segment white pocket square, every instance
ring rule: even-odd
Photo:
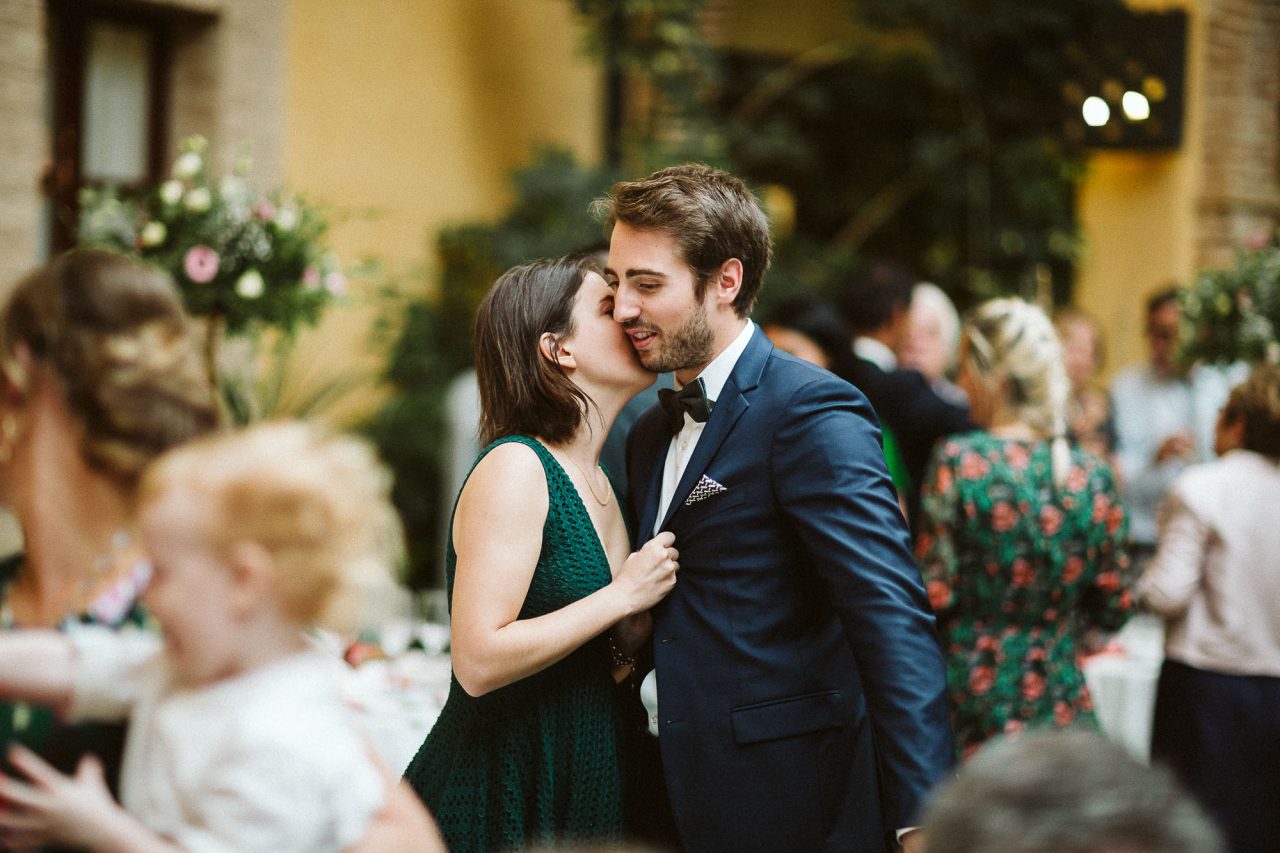
[[[726,487],[718,482],[704,475],[703,475],[684,503],[687,507],[716,495],[727,491]]]

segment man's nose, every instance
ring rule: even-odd
[[[621,323],[629,321],[639,316],[640,311],[639,306],[629,289],[620,286],[615,294],[613,317],[616,321]]]

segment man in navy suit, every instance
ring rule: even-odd
[[[667,168],[642,181],[618,184],[599,205],[612,229],[607,275],[616,290],[615,312],[646,368],[675,373],[677,389],[638,419],[629,444],[630,492],[642,539],[656,529],[674,532],[683,567],[674,592],[653,611],[661,759],[680,844],[689,851],[886,851],[898,835],[908,851],[921,848],[920,834],[911,832],[926,794],[951,765],[952,753],[944,675],[934,624],[883,458],[874,414],[861,392],[831,374],[776,350],[748,317],[770,259],[771,243],[765,216],[742,181],[707,166]]]

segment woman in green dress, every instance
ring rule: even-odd
[[[484,448],[460,494],[453,515],[446,570],[452,625],[453,680],[441,717],[404,774],[435,816],[452,852],[499,850],[563,841],[618,841],[623,824],[623,725],[614,685],[651,629],[646,612],[674,587],[678,556],[670,533],[662,533],[634,552],[622,508],[597,460],[610,426],[627,401],[654,381],[612,316],[613,294],[599,274],[578,262],[566,259],[516,267],[499,278],[478,310],[475,341]]]
[[[964,324],[959,382],[969,396],[973,420],[985,430],[947,438],[936,449],[924,489],[921,531],[916,550],[944,644],[957,748],[963,758],[992,736],[1035,726],[1097,726],[1079,662],[1081,638],[1088,629],[1118,630],[1132,611],[1126,520],[1110,467],[1095,455],[1069,446],[1065,438],[1068,381],[1055,331],[1041,309],[1016,299],[998,299],[980,306]]]

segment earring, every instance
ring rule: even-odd
[[[0,419],[0,464],[6,464],[11,461],[17,430],[17,424],[15,416],[10,412],[6,412]]]

